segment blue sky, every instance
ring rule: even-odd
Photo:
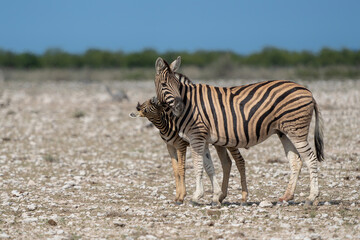
[[[283,0],[233,1],[185,0],[181,1],[149,0],[129,0],[125,1],[105,0],[4,0],[0,2],[0,48],[17,52],[29,51],[36,53],[43,53],[46,49],[56,47],[72,53],[81,53],[90,48],[95,48],[115,51],[120,50],[127,52],[138,51],[148,48],[152,48],[162,52],[169,50],[178,50],[195,51],[200,49],[205,50],[230,50],[243,54],[248,54],[260,50],[266,46],[273,46],[290,50],[308,50],[316,52],[324,47],[339,49],[344,47],[358,50],[360,46],[360,1],[356,0],[303,0],[299,1]]]

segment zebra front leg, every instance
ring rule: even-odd
[[[177,202],[180,196],[179,178],[178,165],[177,152],[176,148],[170,145],[167,145],[167,148],[171,158],[174,175],[175,178],[176,192],[175,202]]]
[[[279,134],[279,137],[283,145],[286,156],[289,161],[290,165],[291,173],[290,179],[286,190],[283,196],[279,198],[279,201],[288,201],[293,199],[294,198],[294,194],[296,187],[298,178],[301,170],[302,164],[302,162],[300,156],[298,152],[293,144],[285,134]]]
[[[224,147],[217,146],[215,145],[216,150],[221,162],[222,167],[223,171],[222,189],[222,193],[219,199],[220,203],[221,202],[226,198],[228,191],[228,186],[232,163],[228,155],[226,148]]]
[[[185,178],[185,168],[186,150],[187,146],[185,146],[177,149],[178,162],[177,171],[178,169],[179,183],[179,195],[177,195],[177,202],[182,204],[186,195]]]
[[[203,158],[204,167],[206,172],[210,179],[212,186],[213,197],[212,200],[212,205],[219,205],[220,203],[220,199],[223,194],[221,189],[216,178],[214,166],[211,157],[208,147],[207,143],[206,145]]]
[[[195,141],[190,141],[190,143],[194,168],[194,173],[196,177],[196,189],[192,197],[192,201],[196,203],[203,197],[204,193],[203,182],[202,178],[203,174],[203,158],[205,146],[205,139],[199,140],[197,137]]]
[[[243,202],[247,202],[248,195],[248,191],[246,177],[245,161],[240,152],[238,148],[229,147],[228,149],[230,152],[232,156],[235,161],[237,168],[240,174],[242,190],[242,200]]]

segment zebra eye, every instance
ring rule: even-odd
[[[163,87],[166,87],[166,83],[161,83],[162,88]]]

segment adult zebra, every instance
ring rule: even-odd
[[[191,200],[197,202],[204,194],[202,180],[203,166],[202,159],[203,153],[208,143],[227,147],[248,148],[263,141],[273,134],[277,134],[282,142],[286,155],[290,163],[291,173],[290,179],[286,190],[280,201],[287,201],[293,199],[298,177],[304,160],[309,169],[310,175],[310,192],[307,203],[314,201],[319,196],[317,162],[324,159],[323,147],[322,124],[319,108],[310,91],[303,86],[290,81],[280,80],[275,80],[228,88],[218,87],[202,84],[182,83],[175,77],[174,73],[180,67],[181,61],[180,56],[170,65],[160,57],[155,62],[156,73],[155,80],[156,93],[159,100],[170,107],[175,116],[179,118],[177,124],[180,134],[186,135],[190,142],[196,177],[196,189]],[[315,110],[315,140],[316,156],[307,141],[313,111]]]

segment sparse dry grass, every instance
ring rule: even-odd
[[[12,239],[96,239],[100,238],[117,239],[151,239],[151,236],[163,239],[253,238],[257,239],[274,237],[286,239],[294,238],[360,238],[360,199],[359,195],[360,177],[360,81],[327,81],[301,82],[311,89],[321,109],[324,120],[326,161],[319,166],[321,194],[319,206],[306,207],[301,205],[309,192],[308,172],[305,165],[301,173],[294,202],[287,206],[277,206],[263,209],[251,204],[242,207],[239,175],[234,165],[231,173],[229,195],[220,209],[210,209],[210,181],[204,176],[206,193],[201,206],[190,206],[189,199],[194,190],[194,177],[190,155],[186,164],[186,181],[188,195],[183,206],[174,205],[175,189],[170,160],[165,146],[155,129],[145,127],[149,123],[144,119],[131,119],[127,115],[135,109],[137,101],[141,102],[154,95],[153,81],[135,82],[107,82],[111,87],[126,90],[130,100],[119,103],[111,101],[102,83],[50,82],[7,82],[0,84],[0,100],[5,96],[10,98],[10,104],[0,108],[0,234],[6,234]],[[279,140],[274,136],[263,143],[248,150],[241,150],[246,162],[249,191],[249,201],[257,204],[262,200],[276,201],[284,191],[289,177],[289,167]],[[238,85],[248,82],[244,80],[216,81],[217,85]],[[221,167],[215,151],[211,149],[219,181],[221,178]],[[78,112],[82,112],[81,117],[74,116]]]

